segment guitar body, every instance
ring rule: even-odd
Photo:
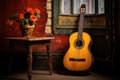
[[[91,66],[93,61],[93,58],[90,51],[90,45],[92,41],[90,35],[88,33],[84,32],[82,32],[82,39],[81,43],[83,43],[79,46],[75,43],[77,43],[77,40],[78,32],[76,32],[72,34],[71,35],[69,39],[70,46],[64,57],[63,62],[64,67],[68,69],[68,70],[75,71],[84,71],[88,70]]]
[[[86,5],[84,4],[82,4],[80,10],[81,13],[79,19],[80,17],[79,21],[78,32],[76,32],[72,34],[71,35],[69,39],[69,42],[70,46],[64,57],[63,62],[64,67],[68,69],[68,70],[75,71],[87,71],[91,66],[93,62],[93,58],[90,51],[90,45],[92,41],[92,40],[89,34],[85,32],[83,32],[83,24],[84,18],[86,7]]]

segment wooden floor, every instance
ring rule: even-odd
[[[51,74],[50,76],[49,71],[43,70],[45,71],[39,70],[33,70],[32,80],[120,80],[120,77],[113,75],[115,76],[111,75],[104,74],[102,73],[103,74],[94,72],[86,73],[84,73],[80,74],[82,73],[67,72],[55,71],[52,76]],[[23,71],[21,72],[15,72],[11,74],[7,75],[4,75],[0,76],[0,80],[27,80],[27,72]]]

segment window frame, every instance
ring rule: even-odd
[[[69,24],[69,27],[62,25],[59,24],[59,20],[60,22],[59,18],[60,16],[73,17],[77,17],[77,19],[79,15],[71,15],[73,16],[69,15],[61,15],[60,12],[60,0],[53,0],[53,18],[52,22],[53,28],[53,33],[56,34],[70,34],[76,31],[77,31],[77,27],[76,27],[72,25],[70,26]],[[105,15],[106,12],[103,13],[105,14],[98,14],[98,9],[97,8],[99,7],[95,7],[95,14],[89,14],[85,15],[85,18],[89,18],[92,17],[90,18],[96,17],[94,18],[98,17],[102,17],[101,16],[105,17],[105,21],[106,21],[106,13]],[[86,29],[106,29],[106,22],[105,22],[105,26],[104,24],[102,28],[100,24],[100,27],[99,25],[95,25],[98,27],[83,27]],[[98,6],[96,3],[95,6],[97,5]],[[94,0],[96,1],[98,0]]]

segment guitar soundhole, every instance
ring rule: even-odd
[[[76,42],[76,46],[79,47],[83,45],[82,41],[81,40],[77,40]]]

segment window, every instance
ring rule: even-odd
[[[95,4],[95,0],[60,0],[60,14],[63,15],[70,15],[74,14],[72,15],[79,14],[80,10],[80,6],[81,4],[85,4],[86,6],[86,14],[95,14],[95,10],[96,10],[96,13],[100,14],[104,14],[104,0],[100,0],[96,1],[98,6],[96,6],[98,9],[95,9]]]
[[[106,12],[104,11],[105,9],[104,4],[104,0],[98,0],[98,13],[100,14]]]
[[[74,14],[72,15],[79,14],[80,10],[80,5],[84,3],[85,5],[86,3],[86,14],[94,14],[95,12],[94,11],[95,7],[94,0],[61,0],[60,4],[62,4],[60,6],[61,10],[60,8],[60,13],[64,15],[64,14],[69,15]],[[71,7],[71,5],[72,5],[72,6]]]
[[[53,23],[54,33],[61,34],[68,34],[74,31],[76,31],[74,30],[78,27],[77,25],[79,20],[78,19],[80,12],[80,5],[84,3],[85,5],[86,3],[86,12],[84,24],[84,28],[104,28],[106,26],[105,13],[105,0],[53,0]]]

